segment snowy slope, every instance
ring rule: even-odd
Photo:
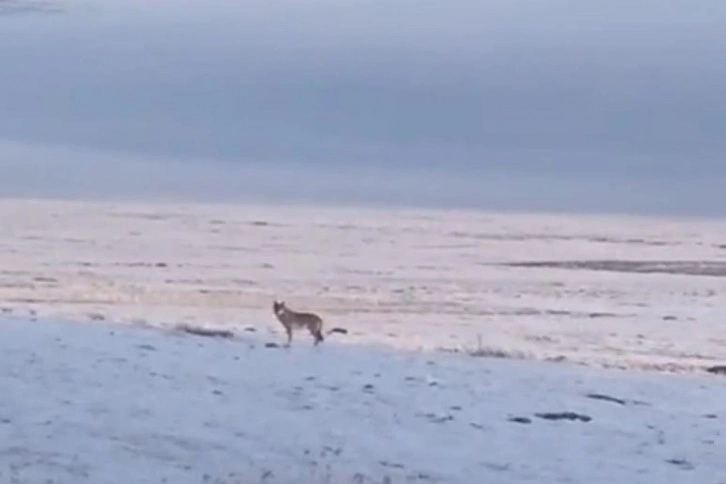
[[[396,352],[390,349],[336,344],[334,336],[316,349],[302,336],[291,349],[264,347],[268,340],[247,332],[227,341],[132,326],[7,319],[0,321],[0,482],[29,483],[250,483],[440,482],[451,483],[578,483],[599,484],[726,483],[726,381],[721,377],[666,375],[600,370],[556,364],[477,358],[466,355],[425,352]],[[552,421],[537,417],[536,413],[569,411],[588,416],[590,421]],[[586,397],[591,392],[625,400],[621,402]]]

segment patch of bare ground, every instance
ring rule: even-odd
[[[185,324],[181,324],[176,327],[177,331],[190,334],[197,336],[217,338],[223,338],[227,339],[235,337],[232,331],[228,330],[209,328]]]
[[[484,345],[482,339],[480,334],[477,339],[477,347],[465,351],[472,357],[483,358],[494,358],[517,359],[532,359],[533,356],[521,351],[506,349],[500,347],[488,346]]]
[[[507,262],[500,265],[523,268],[544,268],[620,272],[644,274],[661,274],[722,277],[726,277],[726,262],[722,261],[696,260],[691,261],[683,260],[679,261],[621,260],[566,260],[564,261],[533,261]]]

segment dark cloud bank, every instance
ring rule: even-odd
[[[0,16],[2,75],[0,79],[0,193],[9,196],[82,196],[173,197],[221,200],[296,200],[495,208],[723,214],[719,195],[726,183],[726,68],[721,50],[726,40],[726,4],[713,0],[687,4],[679,1],[609,2],[466,0],[458,2],[333,0],[122,2],[76,2],[48,4]]]

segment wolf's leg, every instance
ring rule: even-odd
[[[311,333],[314,338],[314,345],[318,345],[320,343],[324,341],[323,335],[322,334],[322,330],[320,326],[311,326],[309,329]]]

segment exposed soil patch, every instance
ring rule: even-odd
[[[207,328],[183,324],[176,327],[178,331],[179,331],[198,336],[206,337],[219,338],[224,338],[226,339],[234,337],[234,333],[229,330]]]
[[[605,271],[650,274],[670,274],[703,276],[726,277],[726,261],[655,261],[633,260],[571,260],[569,261],[533,261],[513,262],[501,264],[510,267],[533,268],[546,268]]]
[[[718,365],[707,368],[706,371],[713,374],[718,374],[726,376],[726,365]]]
[[[563,412],[552,412],[540,413],[534,414],[538,417],[547,420],[564,420],[575,421],[588,422],[592,420],[591,416],[568,411]]]

